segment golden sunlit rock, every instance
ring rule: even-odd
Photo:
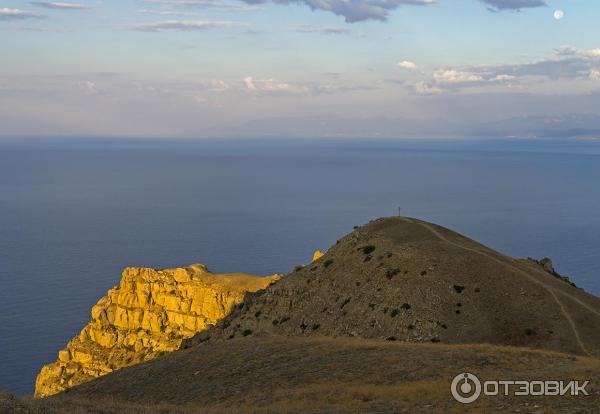
[[[66,349],[59,351],[57,361],[43,367],[37,377],[35,395],[41,397],[52,395],[115,370],[149,360],[180,348],[183,340],[190,337],[212,325],[229,313],[233,306],[242,301],[246,292],[253,292],[263,289],[281,277],[277,275],[261,277],[238,273],[217,275],[210,273],[204,265],[197,264],[184,268],[158,270],[147,268],[125,268],[120,285],[108,291],[107,295],[99,300],[91,312],[92,319],[83,329],[80,334],[69,342]]]
[[[317,260],[325,255],[325,253],[320,250],[316,250],[313,255],[312,260],[313,262]]]

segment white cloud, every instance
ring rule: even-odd
[[[556,54],[560,56],[577,56],[587,58],[600,58],[600,48],[584,49],[580,49],[570,46],[563,46],[555,50]]]
[[[189,12],[178,10],[163,10],[141,9],[136,11],[139,13],[150,14],[154,15],[167,16],[193,16],[197,15],[197,13]]]
[[[302,94],[309,93],[311,89],[307,86],[302,84],[295,84],[279,81],[272,79],[257,80],[250,76],[243,79],[244,84],[247,90],[256,94]]]
[[[480,82],[484,80],[482,76],[478,74],[467,72],[449,69],[438,69],[433,73],[433,77],[436,82],[443,83],[461,83],[476,82]]]
[[[261,8],[251,2],[247,2],[248,4],[241,4],[237,1],[223,0],[144,0],[145,3],[159,6],[161,9],[156,12],[170,12],[174,13],[179,10],[202,9],[213,9],[224,12],[248,12],[260,10]]]
[[[600,81],[600,69],[591,69],[589,75],[589,79],[596,81]]]
[[[158,22],[134,25],[130,26],[131,29],[139,31],[150,32],[184,31],[206,30],[208,29],[229,28],[244,27],[247,25],[239,22],[229,21],[192,20],[167,20]]]
[[[39,2],[35,1],[30,3],[32,5],[49,9],[66,10],[74,10],[89,9],[90,6],[83,4],[76,3],[56,2]]]
[[[443,92],[443,90],[437,86],[431,84],[426,82],[421,81],[416,83],[414,87],[414,91],[418,94],[423,95],[435,95],[439,94]]]
[[[492,82],[504,82],[511,81],[517,79],[517,77],[512,75],[503,74],[499,74],[489,80]]]
[[[297,24],[291,26],[292,30],[296,32],[303,33],[308,33],[327,34],[331,35],[332,34],[345,34],[350,33],[349,29],[341,27],[326,27],[316,26],[308,24]]]
[[[38,14],[33,12],[25,11],[20,9],[8,8],[0,8],[0,21],[21,20],[33,18],[43,18],[44,16]]]
[[[344,17],[346,22],[350,23],[368,20],[387,21],[390,11],[394,10],[404,5],[425,6],[435,4],[437,0],[241,0],[247,3],[253,5],[271,2],[277,4],[304,4],[313,10],[319,10],[329,12]]]
[[[99,93],[101,93],[100,92],[95,82],[89,80],[85,80],[78,83],[79,88],[86,94],[91,95],[95,95]]]
[[[405,69],[413,71],[417,70],[417,65],[416,63],[411,61],[404,60],[397,63],[397,66],[402,68]]]

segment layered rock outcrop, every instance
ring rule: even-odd
[[[41,397],[53,395],[73,386],[107,374],[117,369],[153,359],[180,348],[182,341],[214,324],[230,312],[235,305],[243,300],[245,294],[263,289],[279,279],[279,275],[260,277],[239,273],[216,275],[209,272],[205,266],[198,264],[183,268],[159,270],[148,268],[125,268],[120,285],[115,287],[92,308],[91,319],[78,336],[71,340],[65,349],[59,351],[57,361],[43,367],[36,380],[36,396]]]

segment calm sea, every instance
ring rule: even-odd
[[[56,353],[88,321],[91,305],[119,280],[124,266],[173,267],[202,261],[215,272],[240,271],[262,274],[290,271],[295,265],[309,260],[314,249],[325,249],[355,226],[376,217],[394,215],[401,205],[403,214],[426,219],[454,229],[506,253],[521,257],[552,257],[558,270],[592,293],[600,294],[600,142],[520,141],[256,140],[39,139],[0,139],[0,387],[19,394],[32,392],[36,373],[42,365],[56,359]]]

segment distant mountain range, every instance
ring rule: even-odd
[[[539,138],[600,139],[600,115],[592,114],[571,114],[569,115],[541,115],[513,117],[490,122],[473,122],[467,126],[447,118],[425,119],[416,119],[400,116],[396,117],[386,116],[373,117],[369,116],[348,117],[323,115],[304,117],[276,117],[259,119],[240,124],[233,124],[226,130],[206,131],[206,136],[249,137],[299,138],[506,138]]]
[[[476,126],[470,131],[470,135],[500,137],[549,138],[575,138],[596,139],[600,140],[600,115],[590,114],[571,114],[569,115],[545,115],[514,117],[490,123],[486,123]]]

